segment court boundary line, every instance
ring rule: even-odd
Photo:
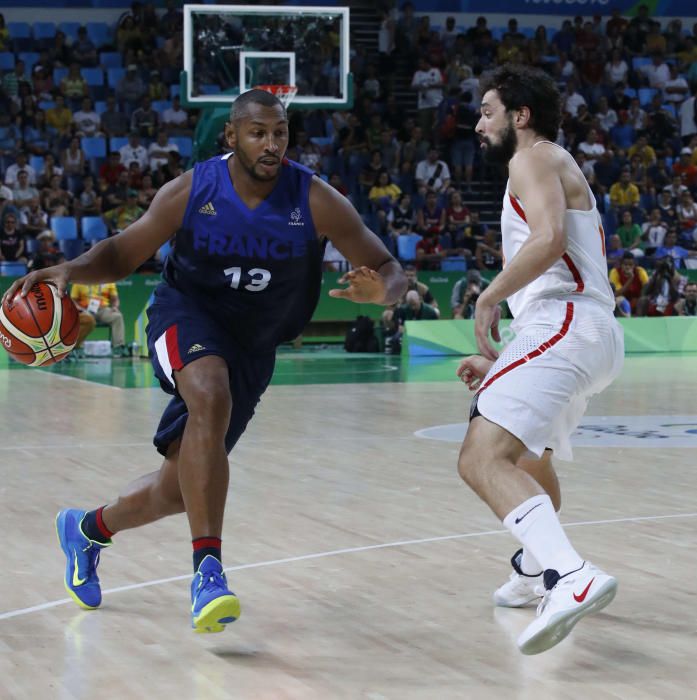
[[[446,535],[345,548],[237,565],[223,568],[225,572],[230,572],[297,562],[347,554],[351,554],[375,550],[462,539],[508,534],[507,529],[500,529],[476,532]],[[697,517],[697,512],[661,515],[626,517],[622,518],[572,522],[562,524],[564,528],[582,527],[587,526],[663,520]],[[103,590],[103,596],[191,579],[192,573],[137,583]],[[34,613],[75,602],[70,598],[65,598],[33,606],[7,611],[0,614],[0,621]]]
[[[42,374],[55,377],[61,380],[70,380],[90,385],[92,387],[96,386],[118,391],[123,391],[123,388],[112,384],[106,384],[96,381],[79,377],[76,377],[56,371],[39,368],[42,372]]]

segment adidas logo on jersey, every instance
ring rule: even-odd
[[[202,351],[206,349],[205,347],[201,345],[196,343],[190,347],[187,353],[187,354],[191,354],[193,353]]]
[[[304,222],[302,220],[302,214],[300,208],[296,208],[290,213],[289,220],[289,226],[304,226]]]
[[[202,206],[198,211],[199,213],[213,216],[218,215],[212,203],[210,201]]]

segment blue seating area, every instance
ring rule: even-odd
[[[77,222],[74,217],[66,216],[56,216],[51,218],[50,225],[51,229],[54,233],[56,238],[58,241],[78,238]]]
[[[418,234],[404,234],[399,236],[397,240],[398,254],[400,260],[409,261],[414,261],[416,258],[416,249],[417,243],[423,238]]]
[[[108,234],[107,228],[102,218],[94,216],[86,216],[81,220],[82,232],[82,238],[86,241],[90,241],[94,242],[105,239]]]

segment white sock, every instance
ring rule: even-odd
[[[542,572],[543,568],[526,547],[523,547],[520,564],[520,568],[526,575],[535,575]],[[560,510],[556,510],[557,517]]]
[[[523,546],[524,554],[527,549],[537,563],[539,561],[539,570],[555,569],[561,576],[581,567],[584,561],[574,549],[568,539],[558,519],[549,496],[545,494],[528,499],[512,511],[504,518],[503,523]]]
[[[541,565],[536,560],[527,547],[523,547],[523,549],[520,564],[520,568],[526,575],[533,576],[540,574],[543,570]]]

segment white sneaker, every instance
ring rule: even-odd
[[[520,565],[523,550],[519,549],[511,559],[511,564],[514,570],[511,574],[509,580],[497,589],[493,595],[494,605],[502,607],[522,607],[532,602],[539,600],[542,594],[535,591],[543,586],[543,572],[536,575],[525,574],[521,569]]]
[[[581,568],[562,577],[554,570],[545,570],[544,575],[545,588],[540,590],[543,597],[538,607],[536,619],[524,631],[518,639],[518,645],[521,652],[528,655],[540,653],[556,645],[568,635],[574,626],[583,616],[600,611],[612,601],[617,591],[617,582],[615,578],[606,574],[588,562],[584,562]]]

